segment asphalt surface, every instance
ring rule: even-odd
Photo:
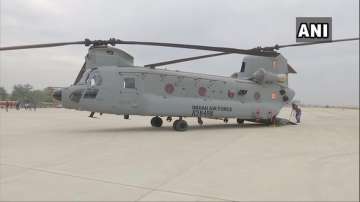
[[[279,127],[258,125],[249,123],[239,126],[234,119],[225,124],[218,120],[204,120],[204,126],[197,126],[195,119],[186,119],[191,126],[187,132],[174,132],[170,123],[165,122],[163,128],[151,128],[150,117],[131,116],[129,121],[121,117],[107,114],[95,119],[88,118],[88,113],[62,109],[41,109],[29,112],[11,110],[7,112],[0,110],[0,200],[66,201],[85,200],[109,201],[113,200],[142,201],[205,201],[248,200],[325,201],[359,201],[359,111],[355,109],[303,108],[303,120],[300,125]],[[284,109],[281,116],[285,118],[289,117],[289,109]]]

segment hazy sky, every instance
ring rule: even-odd
[[[182,43],[189,43],[214,46],[225,46],[245,49],[260,46],[295,43],[295,17],[333,17],[333,39],[359,36],[359,0],[353,0],[282,0],[146,0],[113,1],[71,0],[0,0],[0,46],[83,40],[84,38],[99,39],[107,39],[111,37],[127,40],[152,41]],[[297,91],[296,99],[307,104],[358,105],[359,101],[359,41],[341,43],[281,49],[281,52],[299,73],[290,77],[290,87]],[[81,46],[63,47],[3,52],[0,53],[0,85],[10,91],[13,85],[29,83],[38,88],[50,86],[67,86],[73,82],[84,60],[88,48]],[[239,71],[243,55],[230,55],[169,66],[168,69],[174,69],[227,76],[234,72]],[[202,51],[166,48],[122,45],[118,47],[127,51],[135,57],[135,64],[140,65],[166,60],[207,53]]]

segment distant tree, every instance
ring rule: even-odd
[[[53,101],[51,95],[51,91],[50,93],[49,89],[46,88],[42,90],[34,90],[30,93],[32,93],[32,100],[37,103],[46,102],[51,102]]]
[[[34,88],[29,84],[21,85],[22,84],[18,84],[14,86],[13,89],[11,96],[12,101],[13,100],[17,100],[22,102],[24,101],[28,101],[33,102],[34,100],[33,101],[32,91],[30,91]]]
[[[46,88],[42,90],[34,90],[32,86],[33,85],[28,84],[22,85],[23,84],[18,84],[13,87],[13,89],[12,94],[6,97],[12,99],[10,100],[14,100],[22,102],[29,102],[38,104],[38,106],[42,104],[49,103],[53,103],[52,92],[50,88]],[[4,89],[0,87],[1,100],[6,99],[3,95],[7,95],[5,89]]]
[[[45,88],[44,90],[43,88],[44,98],[43,102],[50,102],[52,103],[54,101],[53,96],[52,97],[53,91],[49,88]]]
[[[6,100],[8,96],[7,92],[6,92],[5,88],[1,87],[0,88],[0,100]]]

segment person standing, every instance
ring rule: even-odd
[[[16,101],[16,110],[20,110],[20,102],[18,101]]]
[[[293,111],[295,111],[295,116],[297,124],[298,123],[300,123],[301,117],[301,110],[299,106],[297,104],[293,103],[292,106]]]
[[[6,112],[8,112],[9,105],[9,101],[7,101],[6,100],[5,105]]]

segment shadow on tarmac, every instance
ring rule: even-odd
[[[72,131],[72,132],[85,133],[113,133],[132,132],[136,133],[137,132],[142,132],[153,133],[164,132],[168,133],[170,131],[177,133],[182,133],[180,132],[172,130],[174,129],[170,126],[165,126],[157,128],[149,126],[146,126],[142,127],[132,127],[114,128],[92,129],[88,129]],[[184,133],[192,131],[207,131],[217,129],[225,130],[230,129],[239,128],[237,129],[252,128],[258,128],[279,127],[279,126],[251,123],[247,123],[245,124],[240,124],[242,125],[234,124],[223,124],[199,125],[189,125],[189,126],[188,130],[184,132]]]

